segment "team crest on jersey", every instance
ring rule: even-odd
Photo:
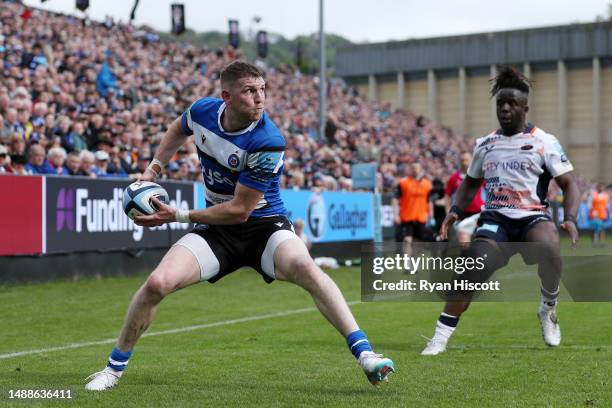
[[[233,168],[237,168],[239,165],[239,158],[237,154],[231,154],[228,158],[228,165]]]

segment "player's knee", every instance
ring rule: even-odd
[[[171,282],[164,278],[162,274],[157,274],[153,273],[147,280],[144,286],[146,293],[149,297],[156,298],[162,298],[169,294],[174,288]]]
[[[477,240],[472,243],[469,246],[464,252],[464,257],[473,259],[473,267],[469,268],[463,276],[468,279],[475,282],[483,282],[487,280],[498,270],[505,266],[508,262],[508,258],[498,246],[486,240]]]
[[[309,286],[313,282],[315,282],[321,272],[312,259],[308,257],[296,257],[291,264],[291,269],[293,273],[294,281],[302,286]]]

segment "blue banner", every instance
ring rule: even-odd
[[[360,240],[372,240],[374,236],[374,218],[373,193],[322,192],[322,193],[307,191],[281,190],[281,196],[288,211],[288,217],[293,221],[299,218],[303,220],[305,225],[305,232],[312,242],[330,242]]]
[[[281,196],[287,210],[287,216],[292,222],[298,219],[303,219],[305,226],[305,233],[312,242],[331,242],[361,240],[374,240],[374,197],[373,193],[325,192],[320,193],[302,190],[298,191],[292,190],[281,190]],[[202,184],[198,183],[196,187],[196,208],[205,208],[204,190]]]

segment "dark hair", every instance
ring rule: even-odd
[[[494,97],[502,88],[510,88],[518,90],[528,95],[531,87],[531,81],[514,67],[510,66],[501,66],[498,71],[498,75],[490,81],[493,83],[491,91],[491,97]]]
[[[263,73],[255,66],[247,62],[236,60],[227,65],[220,73],[220,79],[223,87],[224,86],[232,84],[238,80],[245,77],[264,77]]]

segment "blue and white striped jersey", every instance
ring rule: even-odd
[[[221,99],[207,98],[198,99],[183,113],[181,122],[182,130],[185,135],[193,135],[203,172],[207,207],[231,200],[237,183],[263,192],[264,196],[250,217],[263,217],[275,215],[285,215],[286,210],[281,199],[279,187],[283,166],[283,159],[286,142],[280,131],[264,112],[260,120],[253,122],[246,128],[237,132],[227,132],[222,128],[221,117],[226,105]]]

